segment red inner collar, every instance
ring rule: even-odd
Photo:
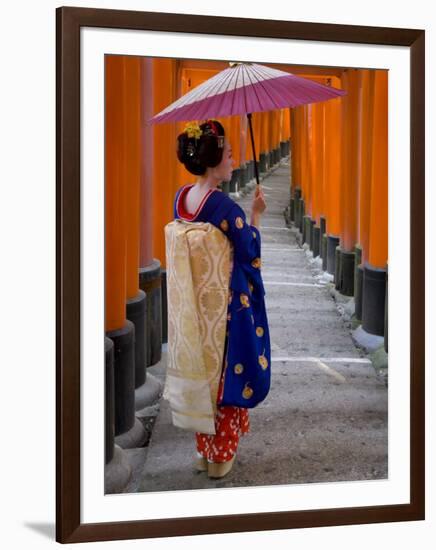
[[[188,220],[192,220],[197,217],[205,202],[211,193],[217,189],[210,189],[205,195],[198,206],[195,212],[192,214],[187,211],[184,206],[184,200],[188,191],[196,184],[189,184],[184,187],[179,194],[177,204],[177,212],[180,217]]]

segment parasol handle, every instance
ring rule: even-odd
[[[248,119],[250,132],[252,149],[253,153],[254,164],[255,170],[256,184],[259,185],[259,178],[257,160],[256,155],[254,138],[252,126],[252,113],[247,113],[247,117]]]

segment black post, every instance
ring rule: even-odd
[[[256,182],[258,186],[259,184],[259,180],[258,169],[256,153],[255,148],[254,138],[252,126],[252,113],[247,113],[247,117],[248,119],[250,132],[252,148],[254,161],[254,166],[255,170]]]

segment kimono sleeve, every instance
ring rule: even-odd
[[[235,203],[229,211],[222,222],[221,227],[233,243],[235,260],[244,264],[249,264],[254,268],[260,268],[261,260],[261,238],[259,230],[254,226],[247,223],[245,213],[241,207]]]

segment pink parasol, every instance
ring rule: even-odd
[[[220,72],[178,99],[148,120],[148,124],[192,120],[197,120],[235,115],[247,114],[249,124],[257,184],[259,184],[258,172],[251,118],[252,113],[297,106],[332,99],[347,94],[343,90],[323,85],[289,73],[255,63],[239,63],[230,63],[230,67]]]

